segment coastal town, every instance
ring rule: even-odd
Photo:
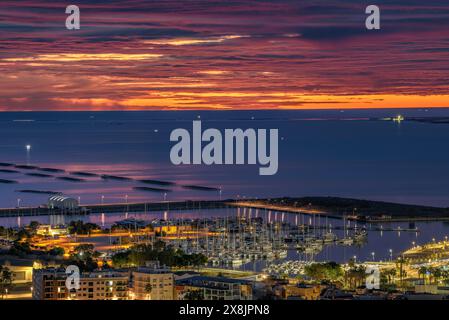
[[[44,224],[34,221],[19,227],[0,227],[0,298],[5,299],[65,300],[326,300],[403,300],[425,299],[440,300],[449,298],[449,242],[447,237],[420,244],[413,242],[408,249],[394,254],[391,249],[388,259],[376,259],[374,251],[369,255],[370,259],[353,256],[342,263],[331,261],[316,261],[315,256],[328,247],[348,247],[365,244],[369,230],[354,214],[342,217],[343,224],[333,226],[322,207],[305,206],[297,207],[294,213],[280,210],[292,200],[284,199],[276,201],[271,200],[270,210],[251,209],[255,201],[238,202],[235,216],[170,219],[168,211],[162,212],[162,218],[145,221],[130,217],[120,220],[109,226],[69,218],[70,222],[63,224]],[[50,197],[47,206],[56,212],[80,212],[77,200],[64,197]],[[67,269],[74,265],[79,271],[77,288],[66,285],[71,276]],[[263,260],[265,267],[257,270],[239,267]],[[299,252],[306,258],[300,260],[288,259],[290,251]],[[399,230],[385,228],[380,232],[396,232]],[[377,278],[373,278],[370,270],[378,270]],[[419,232],[416,228],[400,232]],[[294,218],[287,219],[288,214],[293,214]]]

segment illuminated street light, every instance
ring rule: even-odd
[[[375,252],[373,252],[371,253],[373,260],[374,262],[375,260]]]
[[[390,261],[392,261],[393,257],[393,250],[391,249],[389,249],[390,255]]]
[[[28,144],[25,146],[26,152],[26,161],[27,165],[30,165],[30,154],[31,148],[32,148],[30,144]]]

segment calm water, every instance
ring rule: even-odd
[[[223,198],[240,196],[257,197],[329,195],[442,206],[449,206],[449,124],[430,124],[413,122],[367,121],[369,117],[395,116],[400,113],[406,116],[449,116],[449,109],[435,110],[304,111],[158,112],[124,112],[0,113],[0,161],[60,168],[70,171],[86,171],[103,174],[125,175],[129,177],[168,180],[183,184],[194,184],[223,188]],[[235,165],[207,166],[173,166],[169,158],[170,147],[169,134],[176,127],[191,128],[192,121],[199,116],[203,122],[203,128],[276,128],[280,130],[279,170],[276,176],[258,176],[258,166]],[[21,173],[0,173],[0,179],[18,180],[20,184],[10,185],[0,184],[0,207],[15,207],[20,197],[22,206],[46,204],[47,195],[20,194],[16,190],[27,189],[58,191],[74,197],[81,197],[81,203],[99,203],[103,194],[105,203],[124,201],[127,194],[130,201],[147,200],[162,200],[162,194],[132,191],[136,182],[104,181],[98,178],[88,178],[87,182],[80,183],[28,176]],[[168,200],[183,199],[218,198],[218,192],[194,192],[176,186],[168,196]],[[25,149],[27,144],[33,147],[28,155]]]
[[[167,196],[167,200],[200,199],[219,199],[219,193],[183,189],[180,184],[201,185],[223,188],[222,198],[247,197],[310,196],[337,196],[449,207],[449,124],[433,124],[413,122],[372,121],[368,119],[395,116],[399,114],[406,116],[449,116],[449,109],[431,110],[298,111],[117,112],[11,113],[0,113],[0,162],[8,162],[58,168],[70,171],[87,171],[100,174],[121,175],[137,179],[169,180],[178,184]],[[203,128],[276,128],[280,129],[279,172],[274,176],[258,176],[258,166],[174,166],[170,163],[169,152],[172,145],[169,141],[170,132],[177,127],[191,129],[192,121],[199,118],[203,121]],[[21,206],[46,204],[48,195],[23,194],[16,191],[23,189],[59,191],[73,197],[80,197],[82,203],[99,203],[103,194],[105,203],[124,202],[127,194],[129,201],[152,201],[163,200],[163,194],[133,191],[133,187],[140,186],[137,182],[105,181],[94,177],[78,183],[25,175],[33,171],[22,170],[18,173],[0,173],[0,179],[17,180],[18,184],[0,184],[0,207],[15,207],[19,198]],[[396,253],[410,246],[411,241],[424,242],[444,237],[449,231],[446,223],[418,223],[421,234],[384,232],[370,232],[368,244],[361,248],[351,247],[327,248],[316,259],[343,261],[355,255],[363,260],[368,258],[373,250],[378,258],[388,259],[390,247]],[[185,216],[192,217],[230,214],[219,210],[197,212],[172,212],[169,217]],[[107,225],[116,220],[125,218],[124,214],[104,217],[94,215],[84,218],[96,223]],[[15,218],[0,218],[0,224],[13,225],[28,223],[30,219],[22,217],[20,222]],[[46,222],[60,223],[57,217],[39,217]],[[162,213],[153,214],[139,217],[150,221],[153,217],[161,217]],[[28,154],[24,148],[28,143],[33,147]],[[67,174],[52,174],[56,177]]]

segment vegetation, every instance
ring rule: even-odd
[[[12,288],[12,283],[13,277],[12,273],[8,268],[4,266],[0,266],[0,295],[3,300],[5,293],[6,295],[6,290],[10,290],[11,286]]]
[[[31,221],[28,227],[30,231],[33,231],[31,232],[35,233],[40,225],[40,223],[36,221]]]
[[[14,241],[14,242],[8,253],[8,254],[21,257],[31,253],[32,252],[30,242],[28,241]]]
[[[366,267],[361,265],[356,265],[350,262],[349,269],[345,271],[344,280],[346,287],[352,290],[364,285],[366,281]]]
[[[51,255],[54,256],[60,256],[64,255],[65,251],[63,248],[59,247],[55,247],[51,249],[47,252]]]
[[[380,289],[384,291],[392,291],[396,290],[395,279],[395,278],[398,273],[396,269],[395,268],[391,268],[391,269],[382,270],[380,276]]]
[[[68,226],[68,230],[70,234],[76,234],[85,235],[90,233],[95,230],[100,230],[100,228],[98,225],[91,223],[84,223],[83,221],[79,220],[77,221],[71,221],[69,225]]]
[[[419,268],[418,273],[419,277],[423,279],[424,283],[431,284],[437,283],[441,281],[442,281],[447,284],[449,284],[449,270],[446,270],[440,267],[429,267],[423,266]]]
[[[333,282],[339,280],[344,276],[344,272],[341,266],[335,262],[328,262],[326,263],[314,263],[306,266],[304,270],[306,275],[307,276],[313,279],[321,281],[327,280]]]
[[[72,264],[78,266],[82,272],[85,271],[92,271],[98,268],[98,264],[95,260],[100,256],[100,253],[94,250],[94,245],[90,244],[82,244],[75,247],[74,251],[70,258],[67,262],[68,265]]]
[[[158,240],[154,245],[142,244],[135,245],[131,249],[115,254],[112,258],[113,264],[118,267],[129,266],[140,266],[144,265],[146,261],[159,261],[161,265],[165,265],[169,267],[201,266],[207,263],[207,257],[201,254],[187,254],[181,250],[176,250],[170,246],[166,246],[164,242]]]
[[[441,208],[425,206],[402,204],[386,202],[334,197],[312,197],[292,198],[287,197],[283,198],[264,200],[273,204],[286,205],[300,207],[308,207],[308,206],[325,211],[346,214],[356,213],[357,215],[368,216],[373,216],[386,215],[396,217],[434,217],[447,216],[449,213],[449,208]]]

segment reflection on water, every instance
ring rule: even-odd
[[[388,260],[395,257],[403,251],[411,247],[413,242],[418,245],[431,242],[434,237],[438,241],[449,235],[449,224],[444,222],[415,222],[419,232],[405,230],[409,227],[409,223],[395,223],[380,225],[365,225],[368,232],[367,242],[359,245],[348,246],[334,245],[325,246],[321,252],[315,255],[300,253],[295,250],[289,250],[287,260],[304,260],[345,262],[354,257],[358,261],[372,260],[373,252],[376,260]],[[0,218],[0,225],[12,227],[17,227],[27,225],[33,220],[45,224],[59,225],[68,223],[73,220],[95,223],[106,228],[118,221],[129,218],[133,218],[150,222],[156,219],[205,219],[217,217],[242,217],[251,218],[260,217],[269,223],[285,221],[293,225],[312,224],[318,226],[331,228],[334,233],[341,237],[344,233],[342,220],[319,217],[312,219],[309,215],[286,213],[266,210],[226,208],[227,209],[171,211],[162,211],[142,213],[131,213],[93,214],[85,216],[65,216],[61,215],[49,216],[37,216],[31,217],[27,216]],[[259,270],[265,266],[265,261],[246,264],[244,268]],[[353,221],[346,226],[354,227]],[[392,229],[396,231],[386,231]],[[359,224],[359,228],[363,226]]]
[[[22,169],[17,173],[0,172],[0,179],[17,180],[18,185],[0,184],[0,207],[14,207],[20,197],[22,206],[46,204],[47,195],[17,193],[18,189],[58,191],[75,198],[80,197],[83,204],[99,203],[104,195],[104,203],[123,202],[127,194],[130,201],[162,201],[164,194],[133,189],[141,182],[105,180],[98,176],[83,176],[84,182],[78,182],[56,179],[71,172],[83,172],[128,177],[138,180],[171,181],[178,183],[168,195],[168,200],[203,199],[218,199],[221,195],[217,191],[191,190],[179,186],[186,185],[222,187],[222,198],[251,197],[314,196],[327,195],[448,207],[449,169],[448,126],[404,121],[400,125],[391,121],[370,121],[374,119],[395,116],[448,116],[449,109],[434,109],[427,111],[413,109],[409,110],[347,110],[343,113],[338,110],[295,111],[161,112],[98,112],[93,118],[90,112],[36,113],[0,113],[0,162],[32,165],[52,169],[64,169],[65,173]],[[258,166],[239,165],[233,166],[173,166],[169,157],[171,145],[169,141],[171,130],[182,127],[188,128],[200,114],[204,129],[212,127],[221,130],[228,128],[252,128],[263,129],[278,128],[282,138],[279,142],[279,173],[270,177],[258,175]],[[23,172],[48,173],[54,177],[29,176]],[[32,117],[33,122],[13,121]],[[33,146],[27,154],[25,147],[28,143]]]

